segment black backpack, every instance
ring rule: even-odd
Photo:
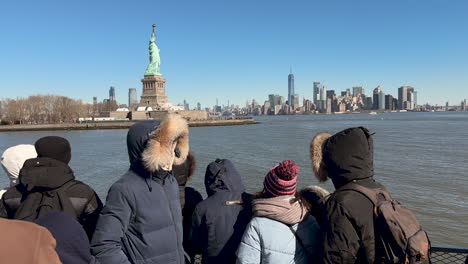
[[[8,199],[4,201],[8,206],[10,210],[14,212],[13,219],[28,221],[32,222],[41,216],[53,211],[62,211],[74,217],[78,217],[84,208],[75,208],[74,204],[71,201],[67,194],[67,189],[77,182],[72,180],[68,182],[56,189],[44,191],[33,190],[29,192],[25,192],[21,202],[17,199]]]
[[[375,263],[390,264],[430,264],[430,241],[426,232],[422,230],[420,223],[411,212],[397,201],[393,199],[387,191],[382,189],[370,189],[354,183],[349,183],[341,188],[340,191],[345,190],[349,190],[359,192],[370,200],[374,206],[374,214],[375,246],[376,250]]]

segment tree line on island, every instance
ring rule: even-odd
[[[0,119],[2,125],[19,124],[48,124],[61,123],[76,122],[79,117],[92,117],[105,116],[109,111],[114,111],[119,107],[115,101],[107,103],[98,103],[94,104],[85,102],[81,100],[76,100],[65,96],[55,95],[33,95],[26,98],[20,97],[13,99],[4,99],[0,101]]]

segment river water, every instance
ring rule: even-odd
[[[309,144],[314,135],[320,132],[335,133],[343,129],[354,126],[363,126],[374,132],[375,162],[375,178],[386,186],[395,198],[414,212],[428,233],[434,245],[447,245],[468,247],[468,202],[466,198],[468,191],[468,112],[442,112],[438,113],[388,113],[375,115],[361,114],[256,117],[260,124],[239,126],[190,128],[190,145],[197,161],[195,174],[190,184],[205,195],[203,180],[206,165],[217,158],[227,158],[233,161],[241,173],[248,191],[254,192],[261,190],[263,179],[268,170],[278,162],[287,159],[292,159],[300,166],[299,185],[304,186],[318,183],[311,171],[309,155]],[[127,130],[96,130],[91,131],[15,132],[0,133],[0,152],[15,144],[28,143],[32,144],[41,137],[49,135],[58,135],[68,139],[72,146],[72,159],[70,166],[74,169],[76,178],[87,183],[94,188],[103,200],[111,184],[119,178],[128,168],[128,159],[125,142]],[[1,176],[0,186],[7,186],[8,182],[7,177]],[[333,192],[333,186],[330,182],[320,185]]]

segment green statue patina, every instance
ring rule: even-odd
[[[155,43],[156,38],[155,34],[156,24],[153,24],[152,27],[153,27],[151,36],[149,44],[149,55],[150,63],[148,66],[144,75],[161,75],[160,70],[160,62],[159,49]]]

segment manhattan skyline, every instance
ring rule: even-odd
[[[175,3],[156,3],[148,1],[133,3],[88,2],[68,3],[47,1],[39,3],[33,2],[24,5],[5,3],[0,19],[3,40],[0,44],[0,98],[25,97],[36,94],[58,94],[90,102],[95,95],[101,101],[108,96],[109,87],[114,86],[118,103],[127,103],[128,88],[136,88],[141,95],[141,80],[147,64],[148,27],[155,21],[158,25],[158,45],[161,50],[161,71],[167,80],[166,88],[169,101],[175,105],[186,100],[193,106],[199,101],[203,107],[214,106],[217,97],[221,103],[244,104],[246,100],[263,100],[270,94],[287,95],[287,75],[292,65],[295,81],[295,94],[312,100],[314,81],[319,81],[330,89],[341,91],[354,86],[363,86],[367,92],[378,86],[395,95],[399,86],[410,85],[419,91],[418,102],[442,105],[447,101],[455,105],[468,96],[468,26],[468,18],[463,14],[468,7],[467,1],[394,1],[390,3],[376,3],[372,1],[338,1],[334,3],[311,3],[307,1],[294,1],[287,5],[280,1],[220,3],[213,1]]]

